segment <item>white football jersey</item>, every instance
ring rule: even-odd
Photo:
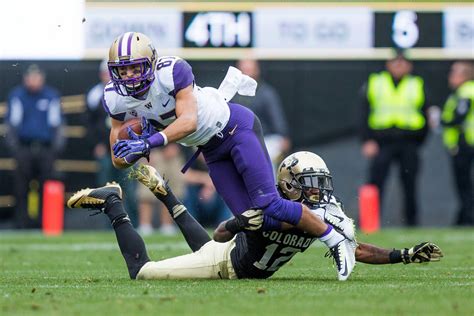
[[[112,83],[107,84],[104,90],[104,106],[109,115],[113,118],[121,121],[125,121],[133,118],[146,117],[156,129],[162,130],[176,120],[176,105],[175,96],[178,91],[194,83],[194,77],[190,65],[184,60],[176,56],[165,56],[158,59],[155,74],[155,78],[147,94],[141,99],[130,96],[122,96],[116,93]],[[206,143],[226,126],[230,116],[230,110],[224,98],[215,88],[209,87],[201,88],[194,84],[194,95],[196,96],[198,109],[197,130],[193,133],[181,139],[177,142],[186,146],[198,146]]]

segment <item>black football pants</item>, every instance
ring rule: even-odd
[[[405,223],[409,226],[415,226],[417,222],[418,209],[416,196],[417,193],[416,184],[419,167],[419,146],[417,142],[400,141],[380,144],[379,153],[372,159],[369,172],[369,183],[376,185],[379,189],[381,200],[383,200],[384,185],[392,163],[399,162],[399,176],[401,180],[404,194],[404,207]]]
[[[452,163],[454,178],[459,199],[460,206],[455,224],[460,225],[474,225],[474,202],[473,179],[474,148],[464,144],[460,144],[458,152],[452,156]]]
[[[27,194],[29,190],[30,181],[34,179],[38,181],[40,185],[39,196],[41,201],[42,186],[44,181],[53,177],[53,165],[55,158],[55,154],[51,147],[37,144],[33,145],[25,145],[19,146],[14,155],[17,165],[14,175],[15,197],[16,202],[15,211],[15,220],[17,228],[41,228],[41,211],[37,218],[31,218],[28,213],[27,208]],[[41,202],[40,207],[41,210]]]

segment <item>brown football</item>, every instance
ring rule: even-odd
[[[128,127],[131,127],[134,132],[140,135],[142,133],[141,120],[140,118],[134,118],[124,122],[121,127],[118,135],[118,139],[130,139],[127,130]]]

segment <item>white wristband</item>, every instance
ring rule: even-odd
[[[162,132],[159,132],[162,136],[164,140],[163,146],[166,146],[168,144],[168,140],[166,134]]]

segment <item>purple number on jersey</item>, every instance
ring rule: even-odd
[[[160,62],[158,63],[156,69],[158,70],[162,68],[170,66],[172,62],[172,60],[166,60],[162,62]]]

